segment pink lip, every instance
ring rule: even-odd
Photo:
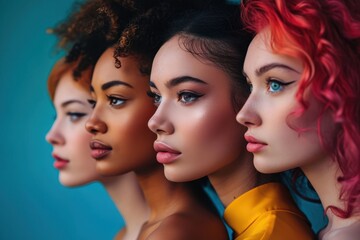
[[[90,142],[91,154],[92,158],[97,159],[95,160],[100,160],[105,158],[112,150],[113,149],[109,146],[108,146],[97,140],[94,140]]]
[[[55,168],[60,169],[64,168],[69,162],[69,160],[66,160],[61,158],[55,154],[53,154],[53,159],[54,157],[55,161],[53,165]]]
[[[154,144],[154,148],[157,153],[157,155],[156,157],[158,162],[162,164],[168,164],[173,162],[177,159],[180,154],[182,153],[161,142],[155,142]]]
[[[261,151],[262,149],[268,145],[268,144],[265,143],[260,141],[253,137],[249,135],[244,135],[245,138],[248,143],[246,147],[247,149],[247,151],[254,153]]]

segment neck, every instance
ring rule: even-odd
[[[158,164],[149,171],[144,172],[136,174],[141,187],[144,193],[145,199],[151,210],[149,222],[153,222],[170,215],[179,209],[183,205],[184,199],[188,199],[187,195],[188,191],[183,183],[175,183],[167,180],[164,174],[164,170],[162,165]]]
[[[341,171],[336,161],[334,161],[329,157],[324,157],[323,159],[315,161],[315,163],[308,166],[303,167],[302,169],[304,173],[311,183],[318,195],[326,212],[329,222],[326,228],[322,232],[321,234],[343,227],[347,226],[352,223],[359,220],[358,218],[354,217],[344,219],[337,216],[327,207],[334,206],[344,210],[345,204],[340,198],[341,184],[337,181],[338,177],[342,175]]]
[[[143,223],[148,219],[149,215],[149,209],[145,201],[144,196],[139,186],[138,182],[134,173],[130,171],[130,173],[123,174],[118,176],[102,178],[104,179],[101,182],[104,186],[117,208],[121,214],[124,220],[126,229],[124,239],[129,238],[126,236],[133,236],[128,239],[134,239],[137,237]]]
[[[258,186],[267,181],[265,180],[266,176],[258,173],[253,165],[253,158],[251,153],[246,153],[242,154],[241,158],[236,160],[231,164],[213,174],[209,175],[209,179],[221,201],[226,208],[234,199],[253,188]]]

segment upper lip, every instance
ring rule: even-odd
[[[92,150],[95,149],[102,149],[111,150],[112,148],[112,147],[105,144],[98,140],[93,140],[91,141],[90,142],[90,147]]]
[[[168,152],[178,154],[180,154],[180,152],[174,149],[166,144],[162,142],[155,141],[153,146],[155,151],[158,152]]]
[[[255,143],[260,144],[267,145],[267,143],[261,141],[250,135],[244,135],[246,141],[250,143]]]
[[[68,160],[63,158],[54,153],[52,155],[55,160],[58,161],[70,161]]]

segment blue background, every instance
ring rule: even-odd
[[[114,205],[100,184],[93,184],[75,189],[63,188],[58,181],[58,172],[52,167],[51,147],[45,140],[45,135],[51,126],[55,113],[48,96],[46,86],[47,76],[51,68],[60,55],[55,52],[55,37],[46,34],[46,29],[53,26],[66,17],[72,6],[73,0],[54,1],[38,0],[28,1],[24,0],[8,1],[0,0],[0,128],[0,209],[0,239],[112,239],[115,234],[124,224]],[[321,207],[315,206],[316,212],[310,204],[299,204],[305,208],[312,209],[307,211],[310,217],[321,216]]]
[[[74,189],[64,188],[59,184],[57,171],[52,167],[51,147],[45,140],[45,134],[51,126],[55,113],[48,96],[46,86],[47,76],[52,66],[60,55],[55,53],[55,37],[46,34],[46,29],[53,26],[60,20],[64,19],[70,11],[73,1],[69,0],[56,1],[38,0],[29,1],[25,0],[6,1],[0,0],[0,115],[0,210],[0,239],[111,239],[123,224],[122,219],[106,192],[100,184],[92,184],[88,186]]]

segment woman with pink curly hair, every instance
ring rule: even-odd
[[[360,102],[360,4],[354,0],[249,0],[243,4],[243,17],[248,29],[254,33],[255,37],[249,46],[243,70],[252,91],[247,101],[237,116],[237,121],[249,128],[244,137],[248,140],[247,150],[254,154],[254,165],[260,172],[267,173],[280,172],[291,169],[300,168],[315,189],[319,196],[329,221],[328,226],[319,233],[320,239],[356,239],[360,233]]]

